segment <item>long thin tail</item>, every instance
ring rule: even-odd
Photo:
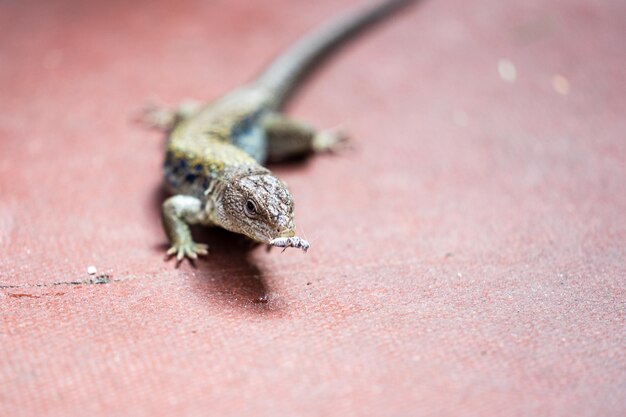
[[[283,104],[294,89],[298,82],[314,65],[320,59],[349,37],[356,34],[366,27],[382,19],[401,7],[416,1],[414,0],[387,0],[389,1],[378,2],[370,7],[340,16],[315,29],[303,37],[275,59],[260,75],[253,83],[271,91],[275,99],[275,106],[279,107]]]

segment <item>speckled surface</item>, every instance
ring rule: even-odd
[[[275,168],[295,194],[299,229],[313,243],[309,254],[252,249],[225,232],[200,231],[198,238],[212,244],[212,256],[194,269],[186,265],[177,270],[163,260],[165,241],[158,216],[163,138],[131,121],[148,100],[173,104],[185,98],[213,98],[253,76],[259,68],[300,33],[358,1],[82,2],[0,2],[0,416],[340,416],[623,416],[626,412],[625,254],[626,108],[626,3],[617,0],[427,1],[362,37],[318,71],[292,103],[290,114],[322,126],[345,126],[359,145],[355,152]],[[76,284],[105,274],[105,284]]]

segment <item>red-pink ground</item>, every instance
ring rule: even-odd
[[[313,244],[309,253],[251,250],[242,241],[224,232],[202,231],[200,238],[212,244],[213,254],[195,269],[163,262],[165,242],[158,215],[163,137],[130,121],[148,100],[157,98],[170,105],[187,98],[213,98],[252,77],[262,65],[305,30],[360,2],[94,1],[2,2],[0,11],[0,416],[25,416],[622,416],[626,414],[626,222],[626,2],[616,0],[428,1],[379,26],[333,57],[303,89],[290,108],[292,115],[324,127],[342,125],[352,133],[359,150],[342,156],[321,157],[275,169],[296,195],[298,227]],[[71,284],[86,280],[89,265],[109,276],[109,284]]]

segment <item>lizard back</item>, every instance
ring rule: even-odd
[[[237,171],[268,172],[260,166],[265,162],[267,154],[267,140],[260,122],[264,115],[279,109],[304,75],[320,58],[345,39],[404,5],[411,4],[412,0],[389,0],[374,4],[365,9],[339,17],[306,35],[271,62],[269,66],[251,83],[235,90],[201,109],[198,113],[176,126],[169,137],[164,167],[166,183],[173,192],[198,196],[203,196],[211,183]]]
[[[218,100],[203,107],[196,115],[179,123],[171,133],[168,139],[166,157],[164,165],[165,179],[171,191],[189,195],[202,196],[214,181],[218,181],[233,173],[245,171],[254,172],[265,172],[261,165],[266,159],[266,139],[259,122],[266,112],[270,97],[260,89],[252,86],[241,88],[230,93]]]

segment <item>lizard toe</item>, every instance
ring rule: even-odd
[[[186,243],[175,244],[168,249],[166,253],[168,258],[175,256],[177,266],[186,258],[193,262],[194,260],[198,259],[198,256],[208,255],[208,245],[204,244],[199,244],[192,242],[188,242]]]
[[[313,143],[313,148],[316,153],[339,153],[347,150],[353,148],[353,143],[349,136],[345,131],[339,130],[327,130],[318,133],[315,137]]]
[[[201,256],[204,255],[208,255],[208,245],[204,244],[195,244],[195,245],[194,249],[196,254]]]

